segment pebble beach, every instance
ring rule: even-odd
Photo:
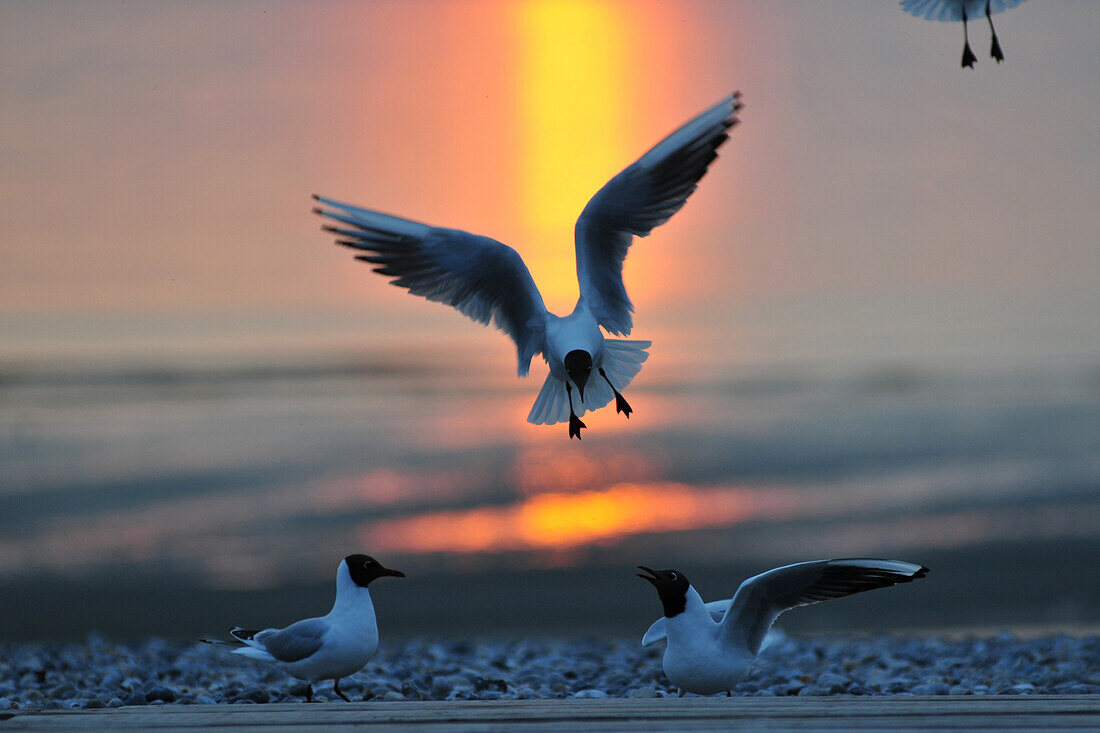
[[[986,638],[950,639],[935,637],[797,638],[775,633],[759,656],[753,673],[733,690],[734,696],[791,696],[1100,694],[1100,637],[1051,636],[1023,639],[1006,632]],[[660,669],[661,648],[643,648],[631,640],[440,641],[417,639],[386,643],[365,669],[341,682],[341,688],[353,701],[550,699],[579,698],[651,698],[677,695]],[[147,705],[212,705],[230,703],[304,702],[304,684],[273,668],[234,656],[222,647],[156,638],[125,645],[92,634],[81,643],[12,643],[0,645],[0,711],[72,710]],[[314,700],[338,701],[328,681],[315,686]]]

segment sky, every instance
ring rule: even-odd
[[[637,308],[635,336],[668,335],[671,351],[701,359],[997,359],[1095,355],[1100,338],[1100,188],[1099,3],[1036,0],[994,17],[1007,61],[992,62],[984,20],[970,26],[978,68],[960,70],[961,27],[910,17],[893,2],[624,2],[533,0],[526,2],[0,3],[0,360],[175,359],[226,352],[300,354],[347,346],[370,350],[425,334],[509,355],[507,340],[390,286],[331,243],[310,211],[314,192],[437,225],[467,229],[509,243],[524,256],[552,311],[569,311],[576,296],[571,227],[590,195],[667,133],[736,88],[745,94],[741,122],[684,210],[630,250],[625,281]]]
[[[1100,1],[1030,0],[994,18],[1006,61],[993,63],[984,18],[969,27],[978,68],[961,70],[962,28],[907,16],[895,0],[674,2],[585,0],[304,2],[0,1],[0,474],[0,575],[182,557],[226,587],[275,582],[287,568],[325,568],[349,546],[380,547],[461,568],[465,554],[532,552],[557,565],[575,561],[562,547],[707,561],[732,555],[794,559],[937,546],[992,540],[1095,539],[1100,331]],[[667,134],[736,89],[744,93],[741,121],[684,209],[630,249],[624,280],[636,307],[634,338],[655,340],[648,363],[631,386],[632,420],[606,409],[586,416],[585,442],[523,422],[544,372],[537,361],[527,381],[515,379],[514,346],[503,336],[385,283],[321,230],[311,193],[495,238],[519,250],[552,311],[569,312],[577,295],[572,226],[590,196]],[[1070,365],[1065,381],[1020,369]],[[87,378],[84,370],[122,365],[121,377]],[[945,365],[977,372],[923,380]],[[215,365],[179,377],[171,367]],[[954,589],[971,589],[958,564]]]

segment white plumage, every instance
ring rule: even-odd
[[[313,197],[325,206],[314,211],[337,223],[324,228],[338,236],[337,243],[366,252],[357,257],[414,294],[450,305],[475,321],[502,329],[516,344],[519,376],[527,375],[533,356],[542,354],[550,370],[527,419],[536,425],[569,421],[571,437],[580,437],[580,416],[616,400],[616,409],[629,417],[632,410],[620,393],[641,369],[651,342],[605,339],[601,327],[614,336],[630,335],[633,307],[622,280],[623,265],[634,236],[645,236],[684,206],[736,122],[740,96],[736,92],[674,131],[598,191],[584,208],[575,226],[575,253],[580,296],[572,313],[562,318],[548,312],[527,267],[514,249],[492,239],[458,230],[434,227],[318,196]]]
[[[235,647],[233,653],[270,664],[295,677],[307,681],[307,700],[312,700],[312,685],[322,680],[333,679],[335,693],[345,700],[349,699],[339,690],[339,680],[363,668],[378,650],[379,637],[376,616],[368,588],[369,583],[380,577],[404,577],[404,573],[386,568],[369,556],[357,554],[345,557],[338,566],[336,582],[336,597],[332,609],[324,616],[302,620],[283,628],[252,630],[236,627],[229,632],[234,642],[202,639],[206,643]]]
[[[639,565],[646,574],[637,574],[657,587],[666,615],[652,624],[643,637],[642,644],[646,646],[667,641],[661,665],[670,681],[682,690],[702,694],[728,692],[748,674],[769,630],[777,617],[789,609],[922,578],[929,570],[921,565],[901,561],[862,558],[811,561],[779,567],[745,580],[731,599],[705,603],[683,574],[674,570],[655,571]]]

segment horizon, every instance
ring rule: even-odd
[[[1096,2],[1025,3],[995,17],[1007,61],[959,70],[960,24],[924,22],[891,3],[618,1],[177,3],[0,3],[0,230],[0,584],[106,573],[115,589],[150,583],[150,571],[178,572],[208,591],[285,588],[355,550],[482,573],[568,568],[585,573],[647,554],[720,568],[840,553],[936,551],[964,566],[969,550],[1003,543],[1019,557],[1064,545],[1067,558],[1100,538],[1100,234]],[[568,439],[566,428],[524,422],[547,368],[537,358],[528,379],[516,379],[515,347],[506,336],[389,285],[322,231],[311,194],[497,238],[521,253],[552,312],[570,311],[576,295],[573,222],[592,194],[676,127],[738,88],[744,94],[739,123],[682,211],[631,247],[623,278],[635,306],[633,338],[654,340],[646,365],[626,390],[635,413],[588,412],[583,442]],[[1092,622],[1093,578],[1063,588],[1063,577],[1030,565],[1020,618]],[[937,596],[946,616],[969,605],[959,576]],[[988,582],[1011,585],[1016,569],[992,553]],[[975,21],[975,49],[989,39]]]

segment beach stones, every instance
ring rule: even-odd
[[[757,660],[753,672],[732,691],[735,696],[1075,694],[1100,694],[1100,638],[1060,636],[1023,640],[1005,634],[982,639],[959,640],[931,638],[796,639],[777,634]],[[635,640],[428,641],[416,639],[386,644],[364,670],[343,680],[340,687],[352,699],[387,703],[407,700],[596,699],[615,697],[642,699],[678,694],[661,672],[659,652],[639,647]],[[0,644],[0,711],[91,709],[126,705],[225,704],[263,704],[304,701],[304,684],[273,669],[247,663],[210,646],[156,639],[130,646],[97,639],[85,644]],[[329,682],[314,686],[316,700],[338,701]]]

